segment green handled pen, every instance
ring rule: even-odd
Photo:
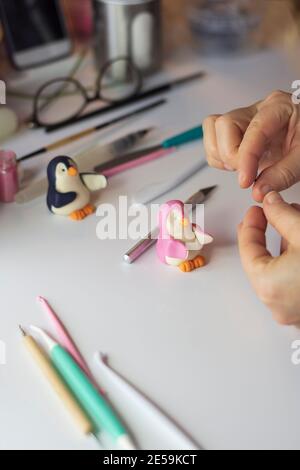
[[[119,449],[126,450],[135,450],[135,447],[128,433],[108,403],[98,392],[81,369],[76,363],[67,351],[63,348],[41,329],[32,325],[31,329],[39,335],[49,352],[51,360],[60,374],[83,408],[97,426],[113,439]]]

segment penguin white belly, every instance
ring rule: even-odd
[[[187,250],[187,255],[184,259],[180,259],[168,257],[166,255],[166,263],[172,266],[180,266],[183,262],[193,260],[199,255],[203,247],[198,240],[198,239],[195,238],[192,242],[185,242],[185,246]]]
[[[88,205],[90,201],[90,194],[89,190],[82,185],[82,188],[80,188],[80,192],[77,195],[76,199],[71,203],[65,206],[60,208],[56,208],[52,206],[52,212],[56,215],[68,216],[74,212],[82,209]]]
[[[194,251],[188,251],[185,259],[179,259],[168,257],[166,255],[166,262],[168,265],[175,266],[180,266],[183,262],[193,260],[200,254],[201,250],[196,250],[198,251],[192,250]]]
[[[187,260],[187,258],[185,259],[179,259],[173,258],[166,256],[165,259],[167,264],[171,266],[181,266],[179,265],[183,263],[183,262]]]

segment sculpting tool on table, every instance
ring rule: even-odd
[[[73,159],[77,164],[81,172],[92,171],[95,165],[115,159],[120,154],[128,151],[142,140],[147,134],[151,132],[153,128],[143,129],[124,136],[110,143],[102,145],[102,139],[98,137],[93,143],[86,146],[79,152],[72,156]],[[26,187],[18,192],[15,197],[15,201],[19,204],[23,204],[43,195],[46,194],[48,186],[48,179],[45,177],[30,184]]]
[[[128,155],[125,155],[113,160],[113,161],[102,164],[95,167],[95,171],[96,171],[108,177],[125,170],[167,155],[175,151],[177,147],[199,140],[203,138],[203,130],[201,125],[194,128],[169,138],[156,145],[149,148],[143,149]]]
[[[207,166],[207,161],[199,161],[185,172],[181,172],[179,176],[174,179],[168,181],[157,183],[152,184],[148,186],[137,192],[137,193],[133,198],[134,203],[141,204],[147,204],[151,202],[164,195],[175,188],[176,188],[185,182],[199,171]]]
[[[68,126],[75,123],[81,122],[92,117],[98,116],[115,110],[125,106],[128,106],[139,102],[145,99],[151,98],[157,95],[169,92],[176,88],[192,81],[201,79],[205,77],[206,73],[202,71],[195,72],[196,73],[173,80],[170,80],[159,85],[153,87],[125,100],[106,106],[81,116],[75,119],[70,120],[70,122],[66,122],[55,125],[52,125],[46,128],[46,132],[50,133],[57,130]]]
[[[175,448],[178,448],[188,450],[199,450],[199,446],[164,413],[153,403],[148,399],[132,385],[113,369],[109,365],[107,356],[101,353],[97,353],[95,356],[95,360],[98,367],[104,380],[106,379],[109,383],[109,387],[121,393],[122,397],[122,401],[127,402],[129,407],[130,404],[134,405],[134,410],[146,423],[150,421],[152,422],[152,426],[156,427],[158,432],[161,432],[170,436],[170,440],[180,446]]]
[[[88,366],[69,333],[58,316],[54,311],[46,299],[39,295],[37,298],[38,303],[42,306],[53,326],[57,334],[59,340],[61,344],[69,353],[81,368],[90,380],[95,387],[105,396],[105,392],[99,388]]]
[[[97,166],[94,170],[98,173],[102,174],[108,178],[127,170],[158,159],[166,156],[174,152],[177,148],[173,147],[166,149],[158,149],[156,147],[152,149],[147,149],[139,150],[128,155],[117,158],[112,161],[101,164]]]
[[[31,325],[32,330],[37,333],[45,345],[49,353],[51,360],[58,371],[85,411],[92,420],[95,426],[99,427],[102,432],[109,436],[118,447],[123,450],[135,450],[135,447],[128,433],[106,400],[99,394],[97,390],[68,352],[41,329]]]
[[[159,230],[157,226],[153,231],[149,232],[148,235],[137,243],[124,255],[123,259],[127,264],[131,264],[135,261],[145,252],[151,247],[156,244]],[[200,190],[188,199],[185,203],[187,205],[191,205],[193,210],[197,205],[197,204],[201,204],[207,199],[210,194],[217,186],[214,186],[206,188]]]
[[[58,373],[44,352],[34,339],[34,338],[26,333],[24,329],[21,326],[19,327],[23,337],[23,342],[26,348],[30,353],[44,375],[48,380],[52,387],[72,416],[83,434],[87,436],[91,435],[98,440],[93,422],[82,409],[70,391],[67,387]]]
[[[27,160],[33,157],[56,149],[93,134],[98,131],[118,123],[124,120],[129,119],[147,111],[149,111],[164,104],[167,102],[165,99],[161,99],[145,106],[144,106],[126,114],[124,114],[104,123],[102,123],[94,127],[89,128],[77,133],[67,137],[61,139],[47,146],[39,148],[35,151],[28,154],[18,159],[18,162]]]

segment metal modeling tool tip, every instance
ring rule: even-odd
[[[92,432],[90,435],[97,444],[101,450],[105,450],[105,445],[104,447],[103,443],[99,437],[96,432]]]
[[[26,332],[25,331],[22,327],[23,326],[19,325],[19,328],[23,336],[26,336]]]
[[[203,192],[205,196],[209,195],[211,192],[217,188],[217,185],[213,186],[207,188],[205,188],[202,190],[202,194]]]
[[[155,127],[153,126],[149,128],[148,128],[143,131],[143,135],[146,135],[154,131],[155,129]]]

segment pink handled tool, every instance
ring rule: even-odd
[[[134,168],[146,163],[150,162],[168,155],[174,152],[176,150],[175,146],[170,148],[157,150],[156,151],[141,157],[125,162],[104,170],[100,173],[107,177],[111,177],[126,170]]]
[[[98,390],[99,387],[94,378],[87,364],[78,349],[70,335],[66,329],[62,322],[46,300],[40,296],[36,299],[42,306],[44,310],[47,314],[58,336],[58,338],[61,344],[69,353],[74,359],[86,375],[96,387]],[[106,393],[102,390],[99,390],[103,395]]]

